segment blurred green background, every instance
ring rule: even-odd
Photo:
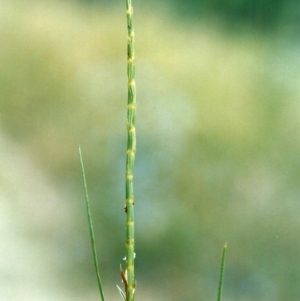
[[[299,32],[300,2],[290,0],[216,1],[180,1],[148,2],[135,0],[134,4],[137,60],[136,71],[138,106],[137,126],[138,144],[135,173],[136,213],[136,257],[137,300],[216,300],[221,251],[224,241],[229,242],[223,301],[273,301],[300,300],[300,235],[299,231],[300,215],[300,143]],[[115,286],[120,285],[119,266],[125,254],[124,175],[125,171],[127,78],[126,73],[126,30],[125,1],[68,1],[2,0],[0,8],[0,155],[0,215],[0,260],[1,300],[99,300],[93,268],[77,149],[81,145],[84,157],[103,281],[109,300],[121,300]]]

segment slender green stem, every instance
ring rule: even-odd
[[[227,243],[225,243],[223,247],[221,263],[220,274],[219,283],[218,292],[218,296],[217,301],[221,301],[222,297],[223,283],[224,279],[225,267],[226,255],[227,247]]]
[[[80,146],[78,146],[80,160],[82,175],[84,187],[86,204],[87,215],[88,217],[89,230],[91,242],[92,249],[94,262],[95,271],[96,273],[99,290],[102,301],[105,301],[104,293],[103,290],[100,276],[98,266],[98,262],[96,248],[94,233],[93,227],[91,214],[90,205],[87,187],[86,178],[85,174],[84,167],[81,150]]]
[[[127,65],[128,87],[127,121],[127,129],[128,133],[127,140],[126,171],[126,202],[125,206],[126,218],[126,278],[127,283],[125,287],[126,301],[133,301],[134,299],[135,286],[134,265],[134,247],[135,243],[134,236],[134,202],[133,179],[134,165],[136,149],[136,133],[135,129],[136,107],[136,98],[135,75],[135,61],[134,38],[133,15],[132,0],[126,0],[127,28],[128,32],[127,47]]]

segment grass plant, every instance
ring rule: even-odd
[[[135,286],[134,263],[134,248],[135,244],[134,233],[134,202],[133,179],[134,167],[136,148],[136,132],[135,128],[136,110],[136,97],[135,74],[135,53],[134,42],[133,9],[131,0],[126,0],[127,30],[128,35],[127,38],[127,66],[128,88],[127,119],[127,141],[126,164],[126,203],[124,208],[126,215],[126,267],[125,274],[121,269],[121,274],[125,289],[126,301],[134,301]]]
[[[218,292],[217,301],[221,301],[222,299],[223,283],[224,279],[225,267],[226,256],[227,246],[227,242],[226,242],[223,247],[221,261],[220,273],[219,282]]]
[[[97,280],[99,290],[101,298],[102,301],[106,301],[105,300],[101,279],[100,276],[99,269],[95,239],[91,214],[89,198],[88,193],[87,185],[84,167],[81,149],[80,146],[78,147],[80,162],[81,168],[83,181],[85,197],[87,214],[88,219],[89,231],[91,242],[93,256],[94,264]]]
[[[144,198],[141,207],[137,189],[136,169],[134,179],[136,204],[135,231],[138,260],[143,257],[142,263],[135,267],[138,293],[135,299],[180,300],[198,300],[194,281],[196,277],[214,283],[214,287],[200,283],[202,299],[217,300],[219,271],[223,242],[235,243],[234,254],[243,283],[243,290],[234,284],[227,287],[225,274],[223,300],[230,289],[237,300],[256,300],[259,294],[261,299],[300,300],[297,282],[297,256],[288,256],[299,252],[300,244],[296,230],[298,221],[295,197],[299,194],[298,181],[300,174],[297,160],[300,149],[300,141],[296,130],[299,124],[297,55],[294,43],[283,43],[288,40],[278,32],[278,35],[228,32],[208,15],[206,19],[200,18],[195,23],[183,22],[181,18],[174,18],[158,5],[152,3],[138,11],[133,0],[134,10],[137,60],[142,62],[137,67],[136,79],[143,102],[138,98],[137,134],[139,139],[138,148],[141,181],[145,180],[139,189]],[[105,280],[117,284],[113,277],[119,275],[120,258],[126,256],[123,247],[126,214],[115,212],[123,210],[123,192],[125,169],[125,91],[127,87],[125,71],[126,15],[125,0],[121,5],[121,13],[117,6],[84,5],[78,1],[31,1],[29,6],[18,0],[2,2],[1,100],[0,105],[2,147],[25,147],[49,176],[54,189],[64,186],[63,203],[57,204],[60,191],[55,191],[57,197],[46,191],[52,202],[38,196],[40,190],[28,198],[35,189],[28,189],[30,181],[11,182],[26,184],[25,190],[15,187],[17,193],[22,192],[19,205],[33,209],[29,223],[23,221],[32,237],[46,235],[48,247],[57,248],[57,239],[64,240],[65,231],[59,231],[61,221],[78,240],[86,231],[81,219],[75,222],[74,194],[67,197],[68,192],[77,193],[72,185],[80,174],[77,145],[80,140],[86,170],[100,271],[107,299]],[[59,280],[64,292],[73,294],[75,288],[86,297],[86,292],[78,285],[71,283],[68,274],[76,282],[90,277],[89,260],[80,256],[86,246],[73,253],[74,244],[70,242],[60,246],[60,251],[69,254],[67,262],[46,260],[44,264],[56,264]],[[8,300],[7,291],[15,291],[17,285],[27,286],[14,277],[0,293],[3,300]],[[60,214],[51,215],[45,222],[42,210],[38,210],[43,202],[44,210],[64,207]],[[104,244],[110,241],[106,253],[99,244],[100,237]],[[13,260],[8,270],[9,276],[18,261]],[[98,234],[96,218],[104,223],[105,229],[100,226]],[[22,279],[27,272],[25,268],[17,273]],[[124,160],[120,184],[119,173],[120,165]],[[55,231],[59,236],[49,236],[47,231]],[[177,284],[182,278],[185,284],[183,289]],[[203,244],[217,247],[217,253]],[[215,270],[207,275],[206,266]],[[141,291],[141,285],[146,285],[149,289]],[[100,203],[93,195],[103,198]],[[139,274],[148,282],[143,284]],[[25,245],[24,255],[30,251]],[[138,36],[139,22],[142,30]],[[137,225],[139,216],[143,223]],[[85,206],[83,194],[81,206]],[[122,230],[113,232],[121,225]],[[249,260],[244,260],[245,251]],[[237,274],[232,274],[231,282]]]
[[[136,133],[135,129],[136,109],[135,67],[134,31],[133,22],[133,9],[131,0],[126,0],[127,30],[127,65],[128,87],[127,120],[127,142],[125,179],[126,185],[125,197],[126,197],[124,210],[126,214],[126,268],[124,272],[121,265],[120,267],[121,278],[124,285],[124,291],[117,286],[118,289],[122,298],[127,301],[133,301],[135,292],[134,260],[135,256],[134,247],[135,243],[134,234],[134,202],[133,179],[134,167],[136,148]],[[97,281],[102,301],[105,301],[105,299],[99,272],[97,254],[91,214],[86,179],[81,150],[79,145],[79,154],[83,181],[85,194],[86,206],[92,250]]]
[[[121,279],[124,285],[124,292],[118,285],[117,287],[121,296],[124,301],[134,301],[136,285],[134,272],[135,248],[134,225],[134,193],[133,184],[134,168],[136,149],[136,130],[135,126],[136,120],[136,96],[135,73],[135,54],[133,16],[132,0],[126,0],[127,30],[127,69],[128,85],[127,108],[127,142],[126,159],[125,182],[125,203],[124,210],[126,214],[126,240],[125,244],[126,248],[126,267],[124,272],[120,264],[120,269]],[[105,301],[103,289],[99,271],[96,247],[92,220],[88,193],[85,173],[82,155],[80,146],[78,146],[85,196],[88,221],[94,264],[101,300]],[[223,245],[217,301],[221,301],[224,277],[226,252],[227,248],[227,243]]]

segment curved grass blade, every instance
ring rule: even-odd
[[[219,284],[218,291],[218,296],[217,301],[221,301],[222,299],[222,295],[223,285],[225,269],[226,254],[227,248],[227,242],[226,242],[223,247],[221,263],[220,272]]]
[[[84,187],[86,206],[87,214],[88,218],[89,230],[93,255],[95,271],[96,273],[97,281],[100,294],[102,301],[105,301],[104,293],[103,290],[100,276],[99,272],[97,255],[96,248],[94,233],[93,227],[91,214],[90,205],[88,194],[86,179],[85,174],[84,167],[81,150],[80,146],[78,146],[79,155],[83,181]]]

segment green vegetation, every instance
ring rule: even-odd
[[[224,279],[225,267],[226,254],[227,248],[227,243],[225,243],[223,247],[221,262],[220,275],[218,291],[218,294],[217,301],[221,301],[222,299],[223,283]]]
[[[230,245],[225,279],[226,297],[232,301],[273,300],[280,301],[300,299],[298,258],[300,243],[297,232],[300,168],[298,160],[300,145],[298,134],[299,120],[299,80],[297,46],[284,44],[284,37],[273,38],[265,35],[233,35],[201,19],[192,25],[184,25],[163,14],[158,5],[151,10],[140,10],[135,17],[138,60],[136,79],[139,84],[137,95],[139,101],[139,140],[137,158],[139,163],[135,168],[135,198],[139,200],[135,206],[138,295],[139,300],[215,300],[219,266],[218,260],[220,248],[226,238]],[[32,5],[25,6],[19,1],[7,1],[3,6],[0,31],[1,39],[0,106],[2,131],[28,150],[58,188],[68,196],[70,208],[78,208],[65,225],[66,238],[62,244],[55,234],[36,227],[29,235],[37,235],[58,246],[63,254],[68,254],[68,258],[60,261],[57,254],[57,278],[67,292],[87,294],[96,290],[86,226],[86,218],[82,214],[82,181],[78,174],[78,156],[75,150],[78,144],[85,145],[83,150],[92,207],[95,236],[101,254],[98,258],[107,300],[116,293],[115,284],[119,282],[118,263],[124,256],[124,222],[119,218],[123,213],[126,122],[126,60],[124,56],[126,41],[124,9],[90,8],[63,3],[48,3],[32,1]]]
[[[127,116],[127,140],[126,163],[126,181],[125,185],[126,189],[126,201],[125,205],[126,221],[126,268],[125,272],[121,271],[123,281],[125,290],[126,301],[134,301],[135,287],[136,285],[134,271],[135,243],[134,230],[134,194],[133,187],[134,165],[136,150],[136,130],[135,126],[136,114],[136,95],[135,72],[135,55],[133,15],[133,9],[131,0],[126,0],[127,32],[128,30],[127,41],[127,65],[128,93]]]
[[[160,8],[173,14],[178,22],[186,23],[191,22],[197,23],[201,19],[213,20],[213,22],[220,22],[222,26],[233,31],[239,32],[248,31],[270,33],[276,34],[283,33],[291,39],[297,38],[297,29],[299,25],[300,6],[299,1],[291,0],[229,0],[225,1],[221,0],[166,0],[162,3],[158,0],[154,0],[148,3],[144,3],[140,4],[142,8],[152,9],[153,5],[158,4]],[[108,6],[119,5],[117,0],[106,1],[104,0],[74,0],[86,4],[102,5],[106,4]]]
[[[121,296],[124,301],[134,301],[136,285],[134,274],[134,261],[135,255],[134,248],[135,244],[134,233],[134,196],[133,185],[134,165],[136,150],[136,129],[135,125],[136,115],[136,95],[135,72],[135,60],[133,16],[133,9],[131,0],[127,0],[126,3],[127,25],[128,32],[127,41],[127,65],[128,87],[127,121],[127,132],[128,130],[127,140],[125,184],[126,190],[126,200],[124,209],[126,214],[126,258],[126,269],[124,272],[121,265],[120,268],[121,278],[124,285],[124,292],[118,285],[117,287]],[[102,301],[105,301],[102,285],[100,277],[98,263],[95,240],[92,220],[84,167],[80,145],[79,147],[79,154],[84,186],[86,205],[88,220],[95,270],[100,294]],[[227,243],[226,243],[223,248],[217,301],[221,301],[225,267],[225,262]]]
[[[105,301],[105,299],[101,280],[99,270],[97,254],[95,239],[91,214],[89,197],[88,194],[87,184],[86,179],[84,167],[82,155],[80,145],[79,148],[79,155],[83,181],[84,187],[86,206],[88,220],[89,230],[91,241],[92,250],[94,263],[95,271],[96,273],[98,286],[101,298],[102,301]]]

